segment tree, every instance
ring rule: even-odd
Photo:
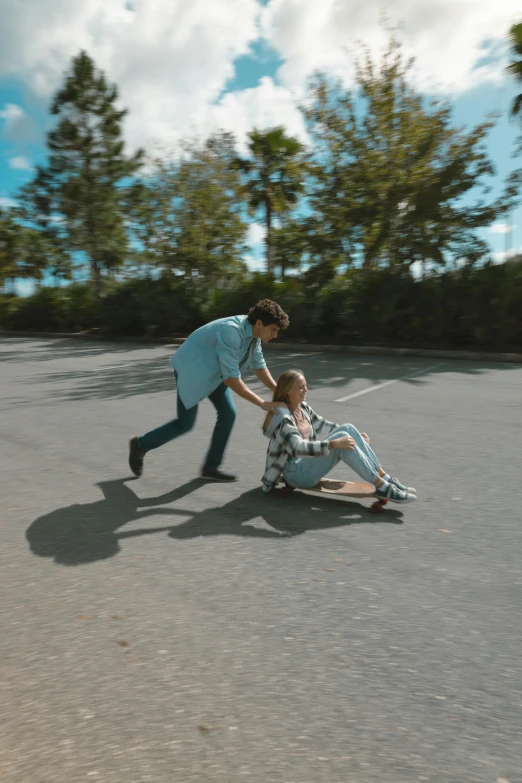
[[[62,245],[51,231],[43,231],[32,228],[23,228],[22,231],[20,251],[18,261],[18,276],[22,278],[28,278],[35,281],[37,288],[41,285],[46,276],[56,279],[70,279],[71,271],[70,260]]]
[[[509,37],[511,52],[513,59],[507,69],[515,78],[518,82],[522,83],[522,22],[513,25],[510,29]],[[511,110],[513,116],[522,116],[522,93],[520,93],[514,98]]]
[[[283,127],[276,127],[263,132],[255,129],[249,133],[249,158],[237,158],[235,165],[244,175],[244,186],[249,205],[250,214],[253,216],[263,210],[266,229],[266,264],[268,274],[273,274],[275,263],[273,235],[273,217],[295,206],[304,188],[303,146],[297,139],[286,135]]]
[[[274,264],[280,268],[281,272],[281,278],[284,278],[287,271],[291,269],[298,270],[301,266],[304,256],[308,249],[307,239],[306,234],[303,229],[303,224],[294,218],[283,219],[283,225],[279,228],[273,230],[273,254]]]
[[[19,276],[35,280],[38,287],[45,277],[70,279],[72,267],[65,222],[61,216],[51,213],[54,197],[52,180],[44,168],[40,168],[33,180],[20,189],[18,206],[13,210],[18,222],[20,234],[20,249],[18,261]]]
[[[520,185],[520,171],[509,176],[502,196],[486,204],[482,198],[488,189],[483,180],[495,172],[485,150],[484,141],[494,122],[490,119],[468,132],[452,127],[452,110],[448,105],[427,101],[410,86],[409,76],[414,61],[405,61],[400,44],[392,33],[380,65],[376,65],[367,51],[356,67],[356,90],[347,90],[319,75],[312,84],[309,103],[303,111],[314,146],[311,164],[312,178],[310,204],[314,212],[308,220],[311,254],[314,261],[333,265],[361,263],[367,269],[383,265],[410,265],[416,262],[443,265],[449,255],[472,262],[484,256],[488,249],[476,230],[488,225],[511,208]],[[470,200],[478,190],[481,197]]]
[[[17,260],[20,244],[20,234],[16,223],[8,212],[0,209],[0,284],[5,293],[7,280],[11,280],[17,276]]]
[[[126,183],[140,168],[142,157],[141,149],[131,157],[125,156],[121,125],[127,111],[117,108],[118,92],[116,86],[108,84],[103,73],[96,70],[94,62],[83,50],[72,62],[72,68],[52,101],[51,112],[57,119],[57,124],[48,134],[49,161],[47,166],[38,168],[34,185],[42,191],[47,216],[62,221],[62,232],[70,250],[84,252],[89,262],[91,277],[96,293],[100,294],[103,271],[117,267],[124,261],[127,245],[123,208]]]
[[[184,142],[176,156],[159,158],[154,161],[149,176],[136,186],[132,193],[132,230],[140,250],[140,260],[144,265],[158,267],[165,272],[181,274],[187,277],[203,277],[212,284],[245,268],[241,259],[244,254],[247,225],[242,214],[241,185],[239,174],[232,164],[236,156],[234,136],[228,133],[217,133],[204,142]]]

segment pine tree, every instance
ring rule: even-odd
[[[84,50],[72,60],[72,66],[52,103],[51,112],[57,119],[57,125],[48,133],[49,164],[37,170],[37,178],[47,191],[48,203],[48,214],[61,221],[64,237],[71,251],[81,251],[89,261],[91,279],[97,294],[101,291],[103,271],[117,268],[125,259],[127,240],[124,222],[124,198],[126,188],[140,167],[142,159],[141,150],[131,157],[125,156],[121,125],[127,111],[117,107],[118,91],[115,85],[108,84],[103,73],[97,70],[93,61]]]
[[[515,78],[520,83],[522,83],[522,22],[514,25],[510,28],[509,38],[511,51],[513,58],[507,69]],[[514,98],[511,110],[512,115],[522,117],[522,93],[520,93]]]
[[[35,280],[37,287],[47,278],[71,279],[72,262],[67,233],[66,223],[61,216],[53,212],[53,202],[55,198],[52,181],[47,170],[40,166],[35,177],[20,190],[18,204],[14,211],[18,223],[19,239],[19,249],[18,264],[19,276]]]
[[[17,276],[17,260],[20,247],[20,235],[17,225],[8,211],[4,211],[0,208],[0,284],[5,294],[6,291],[6,283]]]

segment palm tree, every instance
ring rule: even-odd
[[[283,127],[276,127],[262,132],[255,129],[248,134],[250,157],[246,159],[237,158],[235,164],[244,175],[244,186],[248,198],[250,215],[254,216],[259,210],[263,210],[266,229],[266,265],[268,274],[273,274],[275,264],[273,234],[273,216],[295,206],[304,188],[303,178],[304,174],[304,167],[302,159],[303,145],[295,138],[286,135]]]
[[[302,225],[296,220],[285,216],[286,219],[281,227],[272,232],[272,250],[275,265],[281,269],[281,277],[283,280],[288,269],[299,270],[302,262],[303,256],[307,249],[306,238]]]
[[[511,52],[515,59],[510,64],[507,69],[514,76],[517,81],[522,83],[522,22],[511,26],[509,36]],[[512,116],[522,115],[522,92],[514,98],[511,110]]]

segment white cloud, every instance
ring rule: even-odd
[[[246,243],[251,250],[244,255],[243,259],[251,271],[263,271],[266,266],[264,254],[264,243],[266,232],[264,225],[258,222],[251,222],[249,225],[246,239]]]
[[[494,234],[505,234],[510,233],[514,230],[515,226],[507,223],[497,222],[492,225],[489,229],[490,232]]]
[[[510,259],[520,255],[522,252],[522,246],[516,250],[502,251],[492,252],[492,258],[495,264],[499,264],[509,260]]]
[[[21,129],[26,123],[28,119],[26,114],[23,108],[17,104],[7,103],[1,111],[0,109],[0,120],[3,120],[2,135],[6,138],[16,137]],[[1,35],[0,37],[0,48],[1,46]]]
[[[410,265],[410,273],[416,281],[422,278],[423,266],[421,261],[416,261]]]
[[[249,254],[248,254],[243,257],[243,260],[246,264],[249,270],[253,272],[261,272],[265,271],[266,267],[265,261],[261,258],[259,258]]]
[[[506,76],[503,71],[507,29],[520,15],[520,0],[387,0],[386,15],[390,25],[402,24],[402,36],[407,53],[417,57],[417,81],[424,89],[457,93],[486,81],[498,81]],[[283,83],[294,88],[300,88],[307,76],[316,69],[325,70],[350,83],[353,79],[352,58],[345,52],[361,39],[373,52],[386,41],[386,34],[379,23],[384,5],[381,0],[320,0],[270,0],[263,13],[262,22],[265,35],[285,60],[280,73]]]
[[[7,197],[0,197],[0,209],[8,210],[9,209],[13,208],[17,205],[16,201],[11,198]]]
[[[135,0],[132,11],[126,8],[123,0],[87,0],[65,4],[60,0],[35,0],[21,5],[17,0],[3,0],[0,42],[0,75],[14,75],[23,80],[46,102],[59,85],[72,57],[82,48],[86,49],[111,80],[119,85],[122,104],[130,110],[126,125],[127,137],[132,145],[175,142],[179,137],[194,132],[206,133],[212,121],[212,109],[229,79],[234,78],[234,61],[238,56],[248,54],[250,44],[258,37],[257,19],[260,8],[256,0]]]
[[[212,127],[218,127],[233,130],[243,143],[248,132],[254,127],[261,129],[283,124],[289,134],[299,137],[302,141],[306,141],[306,133],[302,117],[296,105],[296,96],[287,88],[275,84],[271,78],[263,77],[257,87],[234,92],[225,93],[217,105],[211,107],[207,119],[207,126]]]
[[[261,246],[264,242],[266,234],[266,229],[262,224],[255,222],[249,224],[247,239],[247,243],[251,248]]]
[[[10,103],[6,103],[3,110],[0,110],[0,118],[8,122],[12,122],[22,118],[25,114],[24,110],[18,105]]]
[[[22,297],[29,296],[35,293],[36,287],[34,280],[15,280],[13,288],[15,294]]]
[[[350,83],[353,77],[353,59],[346,51],[360,38],[374,51],[387,40],[379,21],[383,0],[271,0],[263,7],[260,0],[136,0],[131,5],[121,0],[87,0],[65,3],[61,0],[2,0],[2,27],[0,33],[0,77],[17,77],[46,104],[61,82],[72,56],[84,47],[120,89],[121,103],[130,110],[124,130],[131,146],[171,146],[182,136],[194,133],[204,135],[217,128],[231,129],[241,138],[253,126],[285,125],[290,132],[306,139],[301,116],[294,105],[314,69],[324,69]],[[418,56],[417,81],[424,87],[456,93],[483,82],[505,78],[504,69],[506,31],[519,14],[519,0],[388,0],[387,13],[391,24],[404,20],[403,37],[407,52]],[[251,46],[262,34],[283,60],[278,82],[265,77],[256,87],[222,94],[228,81],[235,76],[235,58],[249,53]],[[9,103],[0,114],[7,123],[22,122],[21,108]]]
[[[17,147],[25,143],[36,140],[38,136],[35,123],[27,114],[21,106],[11,103],[7,103],[0,111],[0,120],[3,120],[2,127],[2,136],[6,139],[13,142]],[[0,31],[0,51],[2,46],[2,34]],[[2,74],[0,73],[0,79]]]
[[[32,166],[30,162],[26,158],[22,156],[17,156],[9,159],[9,165],[10,169],[25,170],[29,171],[32,170]]]

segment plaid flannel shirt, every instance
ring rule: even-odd
[[[265,435],[270,438],[267,452],[265,472],[262,478],[263,490],[268,493],[278,483],[285,464],[288,458],[325,456],[329,453],[327,436],[339,425],[329,421],[320,416],[306,403],[302,403],[301,408],[311,425],[310,439],[305,441],[297,427],[294,418],[287,409],[278,409],[277,418],[275,426],[271,427]],[[318,441],[318,436],[324,439]]]

